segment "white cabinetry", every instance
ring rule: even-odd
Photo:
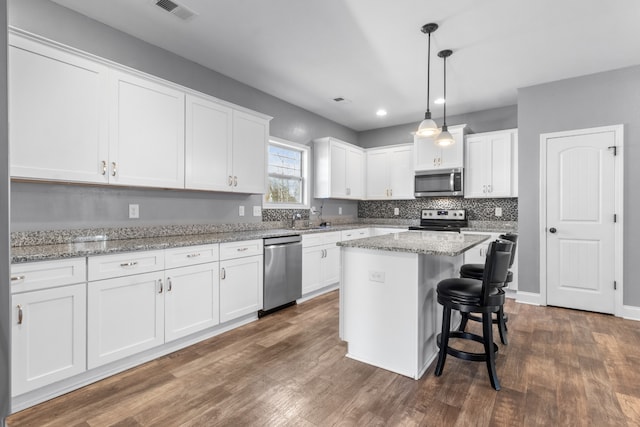
[[[259,240],[247,241],[220,244],[220,321],[225,322],[248,314],[255,313],[262,308],[263,300],[263,241]]]
[[[191,189],[229,191],[248,193],[265,193],[265,180],[266,148],[269,124],[268,119],[236,110],[216,102],[212,99],[193,95],[187,95],[186,102],[186,170],[185,187]]]
[[[11,283],[11,309],[12,395],[16,396],[83,372],[87,369],[86,360],[86,277],[85,258],[48,262],[38,262],[13,265]]]
[[[106,183],[108,179],[106,170],[108,158],[108,119],[106,98],[107,68],[101,64],[25,39],[12,36],[9,43],[9,131],[11,176],[19,178],[74,181],[92,183]]]
[[[490,237],[488,240],[470,249],[464,253],[464,264],[485,264],[489,244],[499,238],[500,235],[506,233],[486,233],[470,231],[466,231],[462,234],[475,234],[486,235]],[[518,257],[516,256],[514,263],[509,270],[513,273],[513,281],[509,285],[509,290],[517,291],[518,285]]]
[[[341,263],[340,254],[340,248],[335,244],[342,239],[340,231],[305,235],[302,236],[303,249],[302,266],[302,294],[304,295],[327,286],[340,282],[340,267]]]
[[[414,167],[413,144],[401,145],[367,150],[367,180],[366,185],[367,195],[367,199],[410,199],[414,198]]]
[[[314,141],[315,185],[314,197],[321,198],[363,199],[365,195],[365,157],[364,150],[359,147],[331,137],[326,137]]]
[[[371,230],[368,228],[358,228],[360,229],[346,230],[341,232],[341,237],[340,241],[346,241],[363,238],[369,237],[371,234]]]
[[[517,129],[510,130],[470,135],[466,139],[465,192],[465,198],[484,198],[517,197]]]
[[[165,342],[179,338],[219,324],[219,244],[169,249],[165,250],[165,280],[166,284],[165,303]]]
[[[414,170],[419,171],[438,169],[463,168],[464,164],[464,129],[467,125],[463,124],[449,127],[449,131],[454,138],[455,143],[451,145],[443,147],[435,144],[435,136],[431,137],[422,137],[414,136],[414,151],[415,157]]]

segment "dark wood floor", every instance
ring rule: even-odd
[[[497,393],[490,386],[484,364],[464,361],[449,357],[442,377],[433,377],[433,365],[422,379],[417,381],[345,358],[346,345],[338,339],[338,296],[336,291],[270,316],[248,325],[11,416],[8,420],[9,426],[216,426],[276,426],[283,425],[304,426],[363,425],[400,426],[422,425],[437,426],[528,426],[543,425],[640,426],[640,323],[605,315],[548,307],[537,307],[508,302],[510,345],[501,347],[496,363],[503,389]]]

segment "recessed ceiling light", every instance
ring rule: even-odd
[[[378,111],[377,109],[376,115],[380,117],[386,116],[387,115],[387,111],[383,109],[379,109]]]
[[[443,104],[445,103],[445,99],[443,98],[438,98],[433,102],[436,104]]]

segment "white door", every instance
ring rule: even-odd
[[[346,173],[347,195],[350,198],[360,199],[364,198],[365,192],[365,173],[365,160],[364,151],[353,148],[347,148],[346,167]]]
[[[616,133],[610,129],[604,131],[596,129],[589,132],[564,133],[556,137],[549,135],[546,139],[546,234],[547,304],[552,305],[613,314],[615,307],[614,281],[615,277],[615,185],[614,152],[608,148],[616,145]]]
[[[324,248],[321,246],[315,246],[313,247],[303,248],[302,267],[302,294],[304,295],[317,289],[321,288],[323,284],[321,280],[322,272],[322,259],[324,256]]]
[[[367,199],[375,200],[378,199],[387,199],[390,197],[389,190],[389,173],[390,167],[389,160],[389,150],[374,150],[367,152],[367,180],[366,185]],[[413,175],[413,169],[410,169],[411,174]]]
[[[219,324],[219,264],[215,262],[198,265],[166,270],[165,319],[165,343],[173,340]]]
[[[220,266],[220,321],[225,322],[252,313],[256,313],[262,308],[263,300],[263,255],[221,261]]]
[[[169,188],[184,188],[184,143],[185,139],[184,124],[184,93],[153,81],[119,72],[112,71],[112,95],[110,131],[109,140],[110,182],[117,184]]]
[[[497,197],[512,197],[512,132],[506,132],[494,135],[488,137],[490,152],[489,180],[488,197],[496,198]]]
[[[267,141],[269,130],[269,121],[240,111],[233,111],[233,191],[256,194],[264,194],[266,190],[266,159]]]
[[[330,149],[330,195],[333,197],[343,197],[348,195],[347,190],[347,175],[346,171],[347,159],[347,146],[337,143],[331,142]]]
[[[232,170],[232,118],[233,109],[193,95],[187,95],[186,100],[185,187],[190,189],[226,191],[232,191]]]
[[[398,147],[391,150],[391,157],[388,161],[390,165],[389,178],[390,196],[394,199],[414,199],[414,179],[415,173],[413,169],[413,146],[410,145],[402,147]]]
[[[333,244],[324,246],[325,254],[322,266],[322,280],[324,286],[340,282],[341,274],[341,248]]]

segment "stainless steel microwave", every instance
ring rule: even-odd
[[[453,196],[463,196],[463,168],[423,171],[416,171],[415,178],[414,192],[415,197]]]

